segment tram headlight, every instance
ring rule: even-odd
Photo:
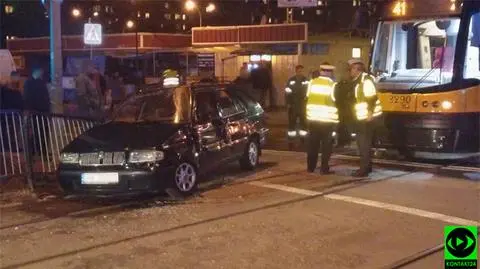
[[[446,110],[447,110],[451,109],[453,105],[452,102],[448,101],[443,101],[441,104],[442,108]]]

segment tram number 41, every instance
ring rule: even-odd
[[[392,103],[409,104],[411,100],[411,96],[401,96],[393,95],[392,97],[391,95],[389,99],[390,103]]]

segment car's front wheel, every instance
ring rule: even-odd
[[[189,195],[196,191],[198,182],[198,178],[197,171],[195,166],[188,162],[180,162],[180,164],[176,167],[173,178],[173,184],[175,188],[180,194],[185,195]]]
[[[241,159],[240,160],[240,164],[242,168],[242,169],[249,170],[253,170],[257,167],[259,160],[259,154],[260,150],[259,145],[254,139],[251,139],[247,145],[247,146]]]

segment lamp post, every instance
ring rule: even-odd
[[[50,25],[50,69],[51,83],[53,94],[54,112],[59,114],[63,113],[63,95],[62,80],[63,74],[62,51],[62,44],[61,21],[61,5],[63,0],[48,0],[49,15]]]
[[[139,41],[138,36],[139,20],[139,16],[138,11],[137,9],[136,23],[135,32],[135,40],[136,56],[135,58],[136,70],[138,74],[139,66],[139,62],[138,55],[139,57],[138,44]]]
[[[4,29],[4,18],[6,14],[4,14],[5,7],[4,2],[3,0],[0,0],[0,49],[2,49],[6,48],[6,43]]]
[[[201,10],[193,0],[187,0],[189,1],[185,2],[185,9],[188,11],[198,10],[197,11],[199,15],[199,19],[200,27],[204,26],[203,25],[202,18],[202,14]],[[209,3],[205,10],[207,13],[211,13],[215,11],[216,7],[213,3]]]
[[[138,64],[138,53],[139,55],[138,48],[138,16],[136,19],[136,23],[132,20],[128,20],[126,23],[126,27],[129,29],[131,29],[135,27],[135,43],[136,55],[135,60],[137,72],[139,67]]]

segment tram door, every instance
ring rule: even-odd
[[[275,106],[275,96],[273,92],[272,70],[271,57],[270,55],[251,55],[248,64],[248,68],[253,86],[259,96],[259,100],[263,108]]]

